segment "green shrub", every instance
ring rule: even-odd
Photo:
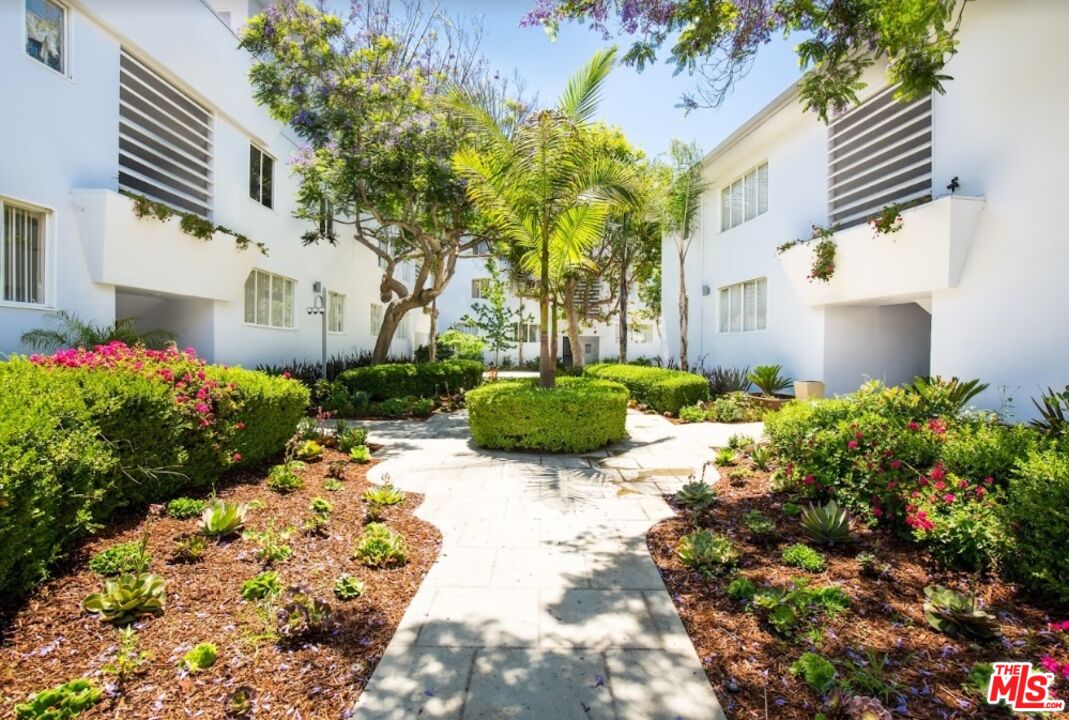
[[[810,572],[822,572],[825,568],[825,558],[821,553],[803,544],[794,544],[784,549],[782,556],[784,563],[790,566],[800,568]]]
[[[455,329],[450,329],[438,335],[437,342],[437,352],[439,360],[448,360],[452,358],[475,361],[482,364],[484,355],[487,345],[484,339],[476,335],[461,332]]]
[[[707,411],[702,405],[689,405],[680,408],[678,415],[680,420],[687,423],[702,422],[706,420],[707,415]]]
[[[314,401],[318,407],[337,416],[344,417],[355,417],[365,413],[369,402],[367,393],[360,391],[350,391],[343,382],[336,380],[331,381],[319,379],[314,386]]]
[[[459,393],[476,387],[481,383],[484,368],[481,362],[457,359],[431,363],[406,363],[384,364],[352,369],[341,373],[338,378],[350,392],[365,392],[372,401],[409,397],[432,398],[447,394]],[[369,407],[368,414],[374,414]]]
[[[186,497],[181,497],[174,499],[167,503],[167,514],[171,517],[177,519],[187,519],[199,516],[207,506],[207,502],[203,500]]]
[[[164,352],[153,356],[122,346],[111,346],[99,352],[69,351],[33,362],[18,356],[0,365],[0,531],[0,594],[19,596],[45,576],[49,567],[80,537],[124,507],[163,502],[196,488],[210,487],[229,466],[256,464],[281,451],[307,406],[308,391],[296,382],[252,372],[204,365],[186,354]],[[205,388],[212,420],[202,426],[194,396],[198,387]],[[188,372],[191,380],[181,390],[176,386]]]
[[[382,401],[369,404],[367,408],[367,415],[371,417],[378,417],[395,418],[430,415],[434,408],[434,400],[430,398],[423,398],[412,396],[390,398]]]
[[[67,720],[75,717],[97,704],[103,698],[103,691],[89,679],[75,679],[53,688],[35,693],[26,702],[15,705],[15,720]]]
[[[625,425],[628,396],[626,388],[616,383],[578,378],[558,378],[556,387],[549,389],[540,388],[535,381],[508,381],[492,383],[467,393],[466,399],[472,436],[476,444],[487,448],[538,450],[554,452],[585,452],[622,439],[626,435]]]
[[[1023,426],[1008,426],[995,422],[967,422],[955,426],[946,436],[941,449],[940,460],[949,473],[978,483],[990,477],[999,485],[1005,485],[1019,460],[1027,455],[1036,444],[1038,439],[1035,431]]]
[[[709,399],[709,383],[704,377],[692,373],[662,368],[612,364],[596,364],[585,367],[584,374],[591,377],[622,383],[637,402],[646,405],[657,412],[663,413],[678,414],[682,407],[695,404]]]
[[[706,406],[706,414],[708,420],[721,423],[750,422],[760,421],[765,413],[764,408],[754,402],[750,395],[742,392],[733,392],[716,398],[712,403]]]
[[[1019,579],[1035,591],[1069,604],[1069,523],[1069,449],[1063,446],[1035,452],[1020,462],[1014,478],[1010,481],[1007,501],[1004,507],[1005,517],[1013,537],[1015,557],[1011,567]]]
[[[151,560],[151,556],[143,553],[141,541],[132,541],[113,545],[95,554],[89,561],[88,565],[92,571],[104,576],[112,576],[132,572],[141,572],[146,570]]]

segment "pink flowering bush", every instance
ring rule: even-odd
[[[250,465],[262,462],[281,451],[307,406],[308,392],[300,383],[249,371],[207,365],[190,350],[152,350],[115,343],[90,349],[64,350],[50,356],[16,357],[0,365],[0,527],[0,594],[19,595],[38,581],[75,538],[92,531],[119,508],[163,501],[192,489],[208,487],[235,464]]]

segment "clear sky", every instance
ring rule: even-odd
[[[750,74],[738,84],[720,108],[695,110],[686,116],[676,105],[683,92],[693,86],[694,79],[683,74],[673,77],[673,67],[662,63],[639,73],[627,65],[616,68],[607,85],[600,112],[603,122],[620,126],[631,141],[653,156],[665,152],[673,138],[696,141],[703,151],[708,151],[788,86],[799,74],[792,43],[777,41],[763,48]],[[528,91],[548,105],[558,96],[570,75],[599,48],[609,44],[599,33],[577,23],[563,26],[555,43],[551,42],[541,28],[519,28],[518,22],[535,0],[441,0],[442,5],[450,14],[481,15],[486,33],[484,52],[493,68],[509,76],[515,68],[528,83]],[[617,40],[622,53],[629,44],[626,36]]]

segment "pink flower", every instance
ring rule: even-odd
[[[897,482],[893,481],[889,481],[887,484],[887,489],[892,490],[894,490],[897,486]]]
[[[244,422],[238,422],[235,427],[239,430],[243,430],[246,427]]]
[[[205,403],[201,402],[196,404],[195,409],[198,413],[205,414],[209,413],[211,410],[210,406]]]
[[[926,486],[930,483],[929,482],[928,478],[924,476],[920,476],[918,479],[918,483],[921,487]]]
[[[992,485],[993,483],[993,478],[989,476],[989,477],[984,478],[983,482],[987,485]]]
[[[934,433],[938,434],[942,434],[946,432],[947,427],[946,422],[940,419],[932,419],[928,425],[930,430]]]
[[[237,463],[241,461],[242,460],[242,456],[240,453],[236,452],[232,454],[232,462]]]
[[[881,508],[877,507],[873,507],[872,510],[874,516],[878,517],[882,517],[884,513],[883,512]]]
[[[941,491],[947,488],[946,483],[941,480],[939,480],[934,483],[934,489]]]
[[[980,487],[976,488],[975,492],[978,497],[982,498],[986,494],[986,490],[984,488]]]
[[[855,440],[850,440],[847,445],[849,449],[853,450],[858,448],[858,442]]]
[[[944,501],[948,503],[952,503],[956,500],[956,496],[952,493],[948,493],[943,496]]]
[[[920,424],[916,422],[909,422],[907,428],[912,431],[916,431],[920,429]]]
[[[930,474],[932,480],[943,480],[946,476],[946,472],[945,468],[941,465],[937,464],[938,465],[934,466]]]
[[[1069,620],[1065,620],[1067,621],[1050,623],[1050,631],[1057,632],[1061,631],[1065,632],[1069,632]]]
[[[814,484],[815,480],[813,475],[809,474],[804,477],[802,481],[804,485],[810,485]]]
[[[1053,673],[1057,673],[1059,669],[1059,664],[1052,656],[1048,655],[1041,658],[1040,663],[1041,667],[1042,667],[1049,672]]]
[[[902,465],[903,465],[901,461],[899,460],[894,460],[890,463],[892,468],[896,470],[901,469]]]

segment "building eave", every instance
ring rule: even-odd
[[[798,82],[793,82],[784,90],[703,157],[702,166],[707,167],[719,159],[765,123],[769,119],[781,110],[797,101],[800,90]]]

